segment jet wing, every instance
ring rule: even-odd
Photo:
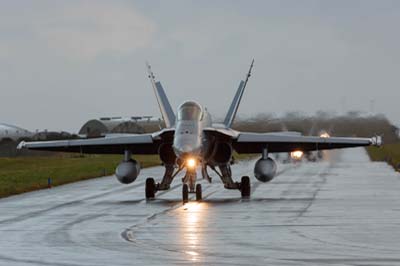
[[[268,148],[268,152],[291,152],[296,150],[307,151],[334,149],[354,147],[374,145],[379,146],[382,144],[381,137],[365,138],[332,137],[327,138],[308,136],[274,134],[266,133],[265,134],[259,133],[252,133],[240,132],[237,138],[233,139],[232,143],[234,150],[240,153],[261,153],[264,148]]]
[[[129,150],[134,154],[157,154],[159,146],[162,142],[160,134],[142,134],[138,135],[132,134],[130,135],[122,135],[110,136],[102,138],[66,140],[46,141],[26,142],[22,142],[18,145],[18,149],[26,148],[33,150],[67,152],[74,152],[90,154],[123,154],[125,150]]]

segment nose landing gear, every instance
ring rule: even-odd
[[[197,184],[196,186],[196,190],[194,191],[189,191],[189,187],[188,184],[183,184],[182,189],[182,199],[183,203],[188,203],[189,201],[189,193],[195,193],[196,195],[196,201],[201,201],[202,199],[202,188],[201,184]]]
[[[182,180],[183,184],[182,191],[182,199],[183,203],[187,203],[189,200],[189,193],[195,193],[196,195],[196,200],[198,201],[202,200],[202,189],[201,184],[196,184],[196,182],[197,176],[196,171],[188,171],[185,176]]]

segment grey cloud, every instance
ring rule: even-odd
[[[253,1],[251,5],[243,1],[139,1],[57,1],[57,6],[51,1],[26,1],[23,9],[12,1],[3,1],[0,5],[0,73],[2,100],[0,107],[0,121],[17,124],[29,128],[49,128],[75,130],[87,119],[107,115],[134,115],[147,114],[160,116],[145,71],[144,62],[149,59],[157,76],[161,79],[174,107],[186,99],[198,100],[216,116],[223,117],[239,81],[243,77],[252,58],[256,59],[254,71],[239,111],[239,115],[249,115],[261,112],[284,112],[292,110],[311,112],[318,110],[343,111],[343,101],[348,109],[369,110],[370,100],[375,98],[375,110],[387,114],[392,121],[400,120],[398,108],[400,67],[400,38],[396,31],[399,22],[400,2],[393,1]]]
[[[31,45],[38,50],[42,49],[49,53],[61,56],[69,57],[73,60],[81,60],[92,59],[97,56],[107,53],[117,53],[126,54],[149,45],[155,31],[155,24],[149,19],[132,8],[120,2],[102,1],[67,1],[61,2],[49,1],[45,6],[41,5],[33,6],[29,14],[18,16],[19,10],[11,9],[15,16],[1,16],[0,21],[2,25],[7,25],[8,38],[2,37],[2,41],[7,48],[14,47],[7,52],[13,56],[21,50],[26,49],[30,50],[27,44]]]

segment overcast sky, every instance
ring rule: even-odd
[[[187,99],[197,100],[215,116],[223,117],[239,83],[248,69],[251,59],[255,58],[255,66],[239,111],[239,115],[250,115],[262,112],[283,113],[287,111],[300,111],[312,113],[318,110],[341,112],[350,110],[373,111],[386,114],[396,125],[400,119],[399,103],[400,95],[400,1],[337,0],[333,1],[165,1],[26,1],[2,0],[0,6],[0,121],[18,125],[31,130],[42,129],[78,131],[81,125],[89,119],[105,116],[159,115],[158,107],[146,74],[145,61],[150,62],[156,75],[162,82],[174,108]]]

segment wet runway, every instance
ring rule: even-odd
[[[364,149],[351,149],[330,154],[331,161],[280,166],[280,175],[270,183],[261,184],[252,177],[252,197],[248,200],[242,200],[238,191],[225,190],[216,176],[211,185],[202,180],[204,201],[200,203],[192,202],[182,206],[180,178],[176,178],[171,191],[158,193],[156,200],[149,202],[144,201],[144,181],[147,176],[160,177],[163,172],[160,167],[143,170],[138,180],[130,186],[120,185],[114,177],[107,177],[25,194],[0,200],[0,265],[165,265],[334,265],[400,265],[400,175],[383,163],[370,163]],[[243,175],[251,175],[255,161],[241,162],[232,168],[237,180]]]

